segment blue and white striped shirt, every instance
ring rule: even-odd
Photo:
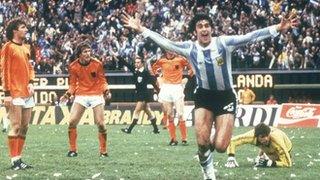
[[[268,27],[251,32],[245,35],[223,36],[216,37],[212,37],[211,42],[207,47],[203,47],[199,45],[198,41],[192,42],[193,41],[175,42],[171,41],[165,38],[159,34],[148,29],[147,29],[142,33],[144,37],[149,37],[159,45],[165,49],[175,52],[186,57],[191,64],[196,75],[197,83],[198,87],[210,90],[228,90],[233,89],[233,85],[231,65],[231,54],[233,50],[237,47],[258,41],[262,40],[269,37],[278,35],[278,33],[275,26]]]

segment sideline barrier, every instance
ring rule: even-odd
[[[235,122],[235,127],[244,126],[254,126],[261,122],[271,126],[290,127],[320,127],[320,104],[295,104],[287,103],[289,104],[275,105],[238,105]],[[57,124],[63,125],[68,123],[70,114],[71,107],[65,106],[46,106],[37,106],[33,108],[32,116],[30,124],[36,125],[38,124],[42,125],[46,124],[50,125]],[[104,115],[106,124],[130,124],[132,119],[133,112],[135,107],[135,103],[111,103],[111,105],[105,107]],[[194,107],[193,102],[188,101],[186,104],[184,110],[184,116],[187,126],[191,126],[194,125]],[[157,120],[157,124],[160,125],[163,114],[159,103],[150,103],[151,109]],[[85,111],[85,112],[79,124],[86,124],[93,125],[94,123],[93,113],[91,107]],[[138,124],[146,125],[150,124],[148,117],[145,113],[141,112],[140,118]],[[1,123],[6,112],[4,107],[0,107],[0,121]],[[176,124],[178,121],[176,118],[175,120]]]
[[[278,126],[285,127],[320,127],[320,104],[291,104],[287,103],[289,104],[282,104],[282,107]]]
[[[37,125],[53,125],[57,124],[61,125],[68,124],[69,120],[71,106],[50,106],[40,105],[33,107],[31,121],[30,119],[30,124]],[[132,120],[133,113],[136,103],[112,103],[108,106],[105,106],[104,115],[106,124],[130,124]],[[88,108],[84,113],[78,125],[88,124],[89,125],[94,125],[94,119],[93,112],[92,108]],[[189,127],[193,125],[193,112],[194,106],[186,104],[184,110],[184,116],[186,120],[186,125]],[[160,124],[163,116],[163,113],[161,109],[160,103],[150,103],[150,106],[155,117],[156,117],[158,126]],[[142,111],[138,120],[138,124],[148,125],[150,122],[147,115]],[[3,118],[6,114],[5,108],[1,106],[0,111],[0,123],[2,123]],[[178,121],[176,118],[175,120],[176,124]]]

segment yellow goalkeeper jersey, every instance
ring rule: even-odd
[[[235,155],[236,147],[237,147],[244,144],[250,144],[258,146],[263,152],[267,154],[270,159],[276,162],[276,166],[279,167],[291,167],[292,163],[291,159],[290,152],[292,148],[292,144],[290,140],[286,134],[282,131],[279,129],[271,127],[270,137],[270,142],[269,146],[264,146],[258,142],[256,137],[254,137],[254,130],[249,131],[243,134],[241,134],[232,138],[227,150],[228,155],[231,154]]]

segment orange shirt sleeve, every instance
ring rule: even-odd
[[[156,61],[152,66],[152,70],[153,74],[156,74],[154,75],[158,74],[158,69],[162,68],[161,67],[162,61],[162,59],[160,59]]]
[[[98,71],[97,74],[98,72],[98,77],[102,83],[103,88],[103,92],[106,92],[104,91],[109,90],[107,80],[105,76],[103,67],[101,63],[100,63],[98,67]]]
[[[76,88],[78,79],[77,75],[76,71],[77,73],[76,67],[75,69],[75,65],[76,61],[75,61],[69,65],[69,90],[68,88],[67,93],[71,93],[69,94],[74,95]]]
[[[182,65],[186,67],[187,67],[188,71],[188,74],[191,78],[194,74],[194,73],[191,65],[186,58],[182,57],[181,56],[182,60]]]
[[[10,68],[11,70],[11,63],[9,55],[9,49],[8,44],[5,44],[1,51],[1,61],[2,73],[1,71],[2,77],[2,82],[3,90],[6,91],[10,91],[11,87],[10,81],[11,77],[9,71]]]

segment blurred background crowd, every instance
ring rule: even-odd
[[[200,1],[192,0],[187,1],[183,0],[89,0],[78,1],[74,0],[39,0],[35,1],[15,0],[0,0],[0,37],[1,47],[6,41],[4,32],[6,23],[13,17],[23,17],[28,25],[29,31],[27,37],[32,49],[32,58],[37,74],[56,74],[67,73],[67,66],[78,43],[82,41],[88,41],[92,46],[94,53],[103,63],[106,71],[114,70],[125,71],[113,57],[118,55],[125,56],[130,63],[135,55],[140,55],[146,59],[159,57],[159,47],[150,40],[142,38],[142,36],[123,27],[120,21],[120,14],[124,11],[132,15],[139,13],[145,26],[160,33],[174,41],[181,41],[195,39],[188,31],[188,23],[196,11],[207,11],[214,21],[213,35],[241,35],[263,27],[279,23],[281,17],[287,15],[292,9],[296,9],[301,23],[299,27],[286,32],[282,32],[280,36],[245,46],[234,51],[233,56],[233,66],[234,70],[267,69],[294,70],[299,69],[320,69],[320,6],[318,0],[243,0],[204,0]]]

